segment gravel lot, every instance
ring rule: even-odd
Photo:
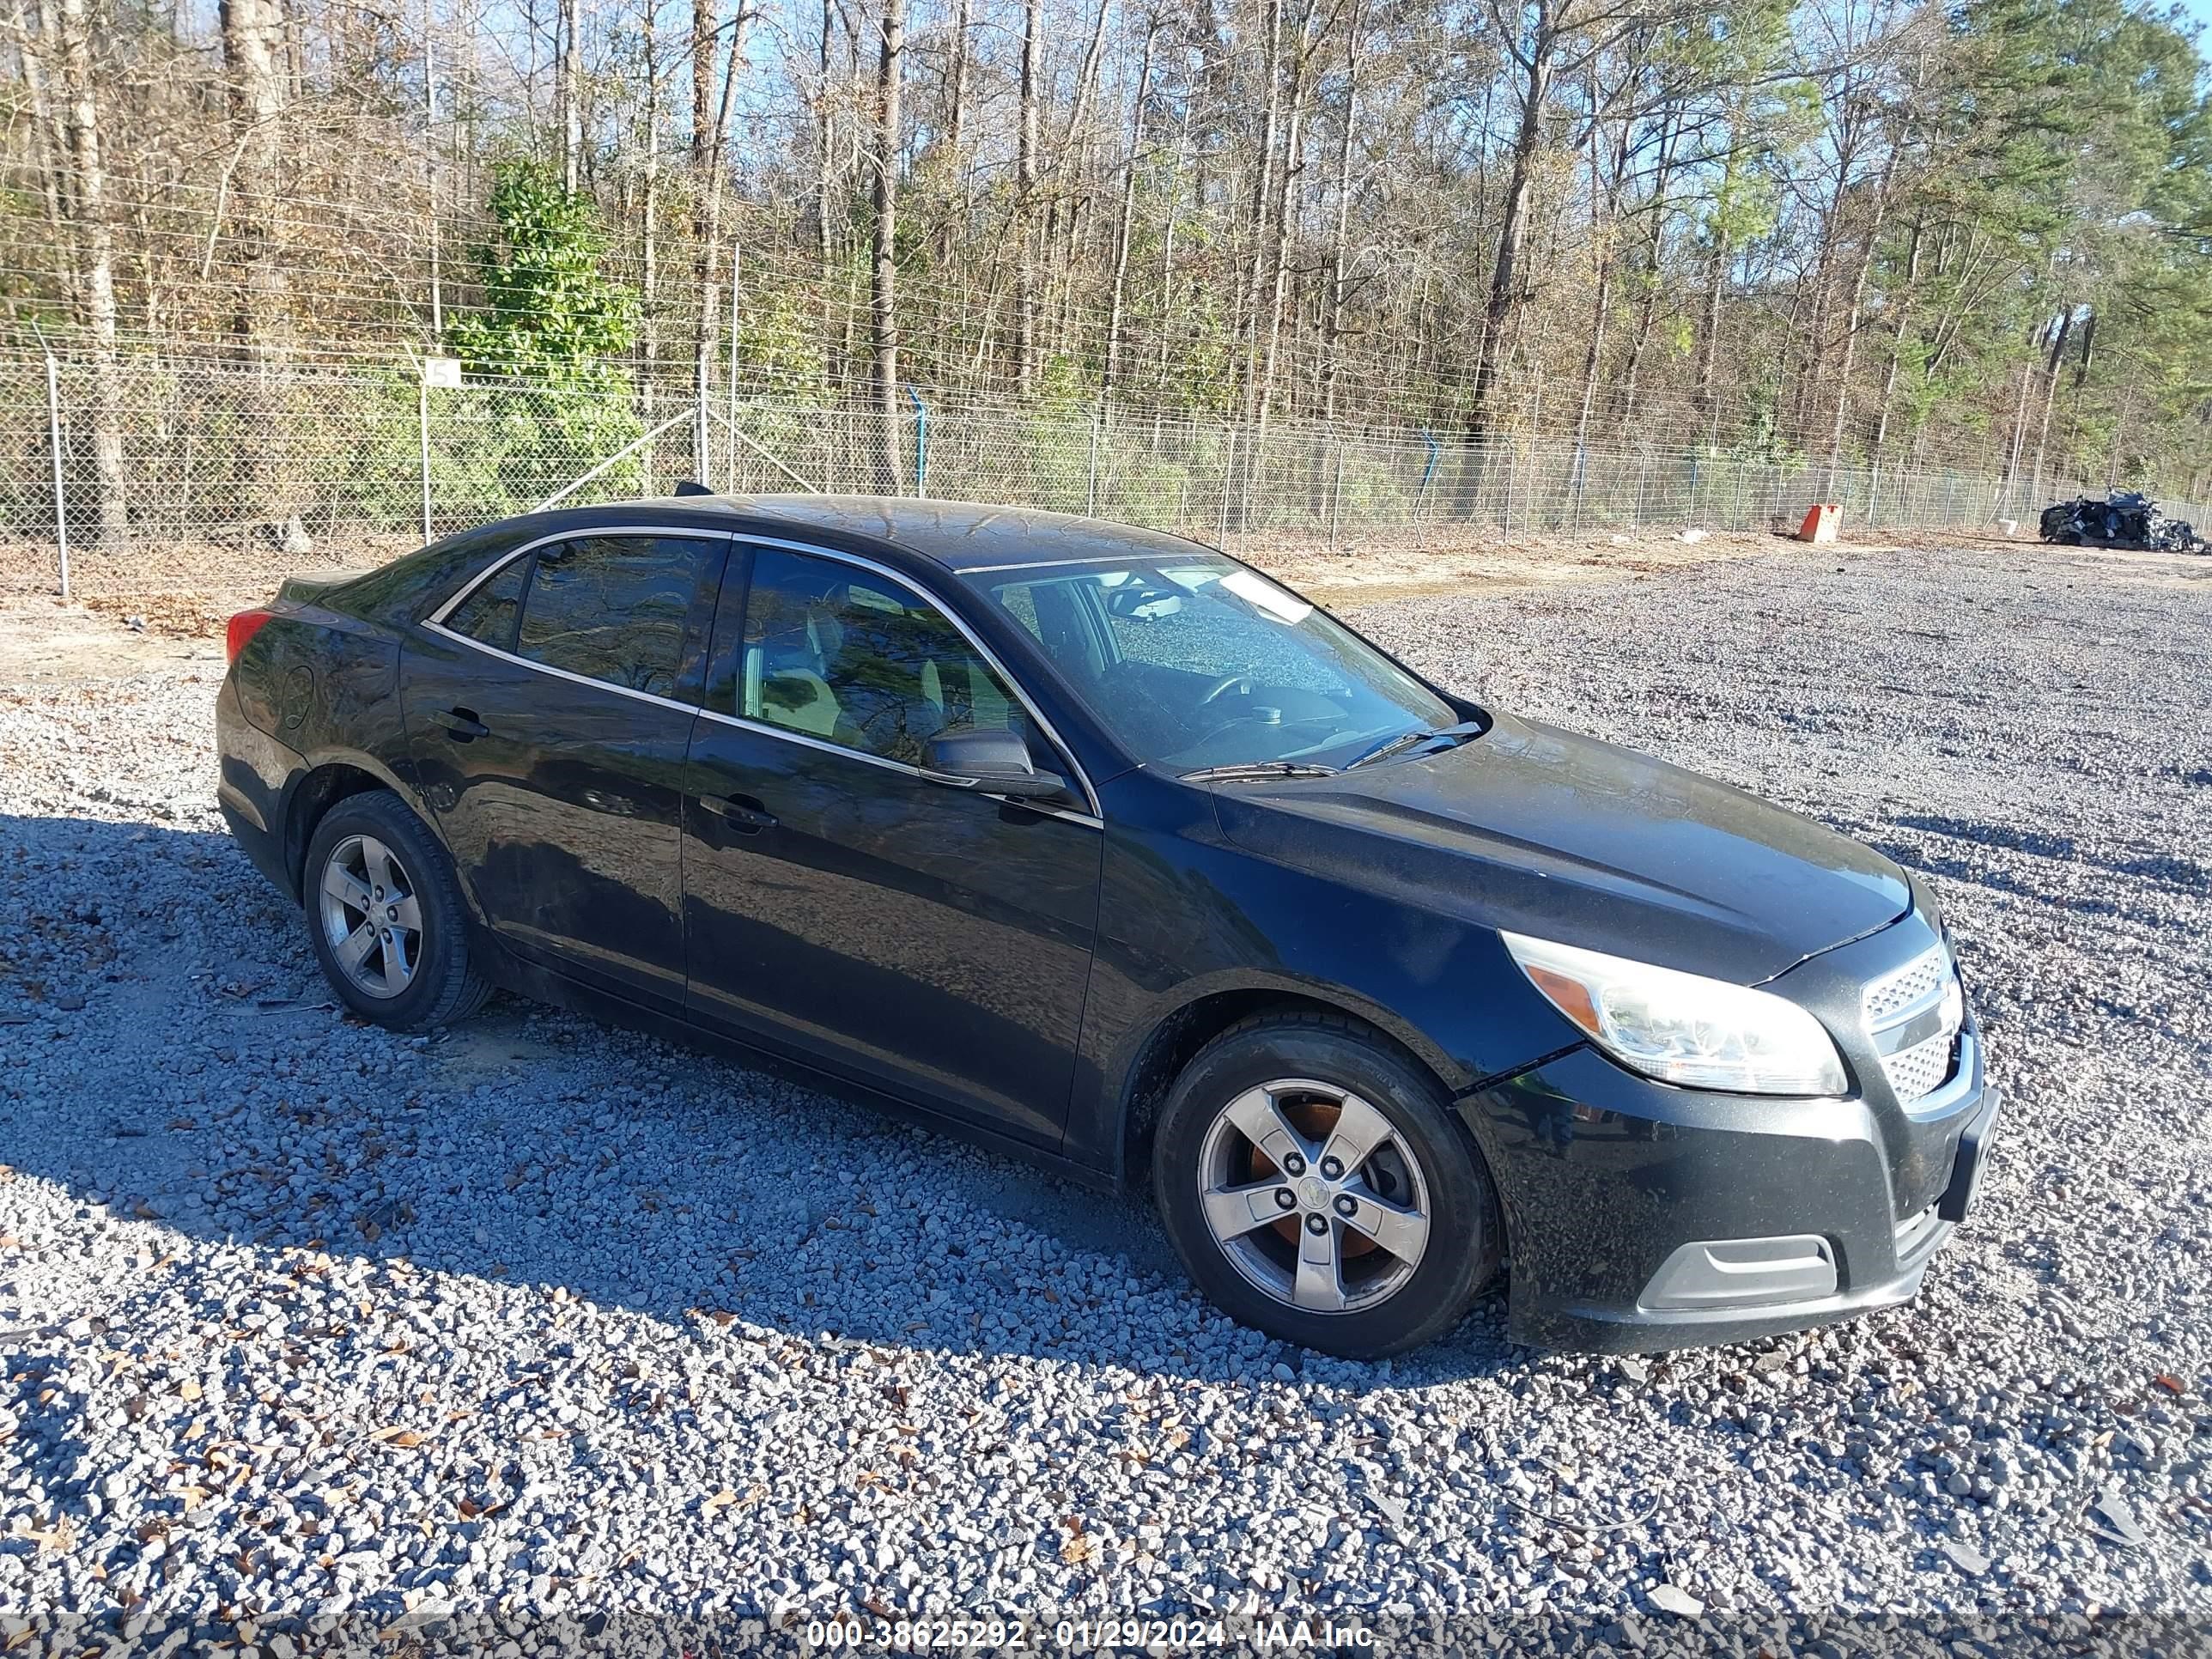
[[[111,679],[38,675],[0,696],[0,1643],[34,1614],[170,1631],[222,1617],[356,1619],[439,1633],[448,1619],[630,1609],[740,1635],[830,1613],[1329,1613],[1456,1633],[1504,1620],[1524,1644],[1702,1638],[1692,1620],[1847,1648],[2036,1614],[2148,1614],[2200,1626],[2212,1611],[2212,1153],[2203,1108],[2212,1075],[2212,562],[1984,547],[1901,554],[1777,546],[1771,556],[1558,589],[1411,601],[1357,613],[1365,629],[1457,686],[1707,769],[1860,835],[1934,880],[1956,930],[2010,1116],[1980,1207],[1911,1308],[1802,1340],[1633,1361],[1541,1356],[1506,1342],[1494,1302],[1442,1346],[1395,1364],[1354,1365],[1271,1346],[1211,1313],[1183,1284],[1146,1204],[1104,1199],[713,1060],[514,1001],[429,1040],[345,1024],[327,1007],[296,916],[231,848],[212,805],[216,641],[134,648]]]

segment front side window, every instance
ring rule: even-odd
[[[1039,751],[1023,708],[970,642],[940,611],[902,584],[840,562],[763,547],[755,553],[735,687],[736,713],[746,718],[906,764],[921,765],[928,740],[940,732],[960,727],[1016,730]]]
[[[687,621],[714,544],[684,536],[584,536],[541,548],[534,555],[513,650],[528,660],[618,687],[666,698],[674,696]]]
[[[1177,773],[1224,765],[1283,762],[1340,766],[1395,735],[1452,726],[1462,717],[1449,703],[1327,615],[1257,573],[1227,559],[1195,553],[1187,558],[975,574],[970,578],[1026,632],[1123,745],[1146,763]]]

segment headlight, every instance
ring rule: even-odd
[[[1833,1040],[1813,1014],[1782,997],[1723,981],[1505,932],[1500,937],[1530,982],[1565,1016],[1620,1063],[1655,1079],[1685,1086],[1765,1095],[1817,1096],[1841,1094],[1848,1085]]]

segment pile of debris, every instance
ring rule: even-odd
[[[2154,501],[2138,491],[2113,491],[2104,500],[2085,497],[2049,507],[2040,514],[2040,534],[2043,541],[2064,544],[2184,553],[2212,553],[2212,544],[2197,535],[2191,524],[2166,518]]]

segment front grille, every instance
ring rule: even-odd
[[[1954,1040],[1963,1019],[1963,1006],[1957,989],[1955,967],[1946,947],[1940,943],[1904,965],[1866,984],[1862,995],[1863,1014],[1887,1079],[1899,1102],[1909,1106],[1942,1085],[1951,1075]],[[1932,1030],[1928,1021],[1931,1012],[1941,1016]]]
[[[1951,1070],[1953,1033],[1945,1033],[1882,1059],[1883,1069],[1899,1101],[1908,1104],[1929,1094],[1947,1079]]]
[[[1869,1029],[1879,1030],[1896,1022],[1894,1017],[1909,1012],[1916,1006],[1939,994],[1949,962],[1948,953],[1940,944],[1904,966],[1867,984],[1863,994],[1863,1010]]]

